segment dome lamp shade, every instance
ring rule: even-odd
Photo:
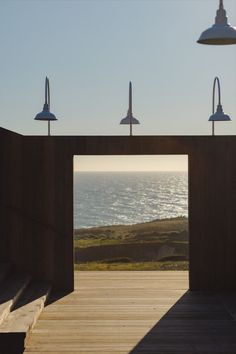
[[[205,30],[201,35],[198,41],[197,42],[201,44],[214,45],[227,45],[236,44],[236,28],[231,26],[228,22],[228,19],[226,14],[226,10],[224,9],[223,0],[220,0],[219,7],[215,19],[215,24],[211,27]]]
[[[120,124],[130,124],[130,122],[133,124],[139,124],[141,123],[137,120],[139,119],[134,118],[131,113],[131,116],[128,109],[127,116],[121,120]]]
[[[215,113],[210,116],[209,121],[231,121],[230,117],[226,114],[224,112],[221,104],[218,104],[217,107],[217,109]]]
[[[43,111],[39,113],[35,116],[35,120],[49,121],[53,121],[57,120],[57,119],[54,114],[50,112],[47,104],[44,104]]]

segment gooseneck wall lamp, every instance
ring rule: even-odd
[[[204,31],[197,42],[201,44],[216,45],[225,45],[236,44],[236,28],[231,26],[228,22],[227,13],[226,15],[226,10],[224,9],[223,0],[220,0],[219,4],[219,8],[217,11],[215,19],[215,24],[211,27]]]
[[[35,120],[46,121],[48,121],[48,136],[50,136],[50,123],[51,121],[55,121],[57,120],[56,116],[52,113],[50,111],[50,92],[49,81],[48,77],[46,77],[45,82],[45,102],[43,107],[43,111],[39,113],[35,116]]]
[[[229,121],[231,120],[229,116],[224,113],[223,110],[221,103],[221,95],[220,82],[218,77],[215,77],[213,85],[213,89],[212,108],[212,114],[209,119],[212,123],[212,133],[213,137],[215,134],[215,128],[214,123],[217,121]],[[217,82],[218,92],[218,103],[216,111],[215,110],[215,92],[216,84]]]
[[[130,136],[132,136],[133,135],[132,130],[132,125],[135,124],[139,124],[141,123],[137,120],[139,119],[134,118],[132,112],[132,84],[130,81],[129,86],[129,108],[127,114],[127,116],[120,121],[120,124],[128,124],[130,127]]]

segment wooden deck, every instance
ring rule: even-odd
[[[52,303],[45,308],[32,332],[27,338],[25,353],[40,354],[119,354],[130,353],[161,354],[236,354],[236,299],[235,294],[225,294],[193,292],[188,292],[188,272],[145,272],[75,272],[76,290],[72,293]]]

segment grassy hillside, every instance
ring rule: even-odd
[[[184,217],[159,220],[140,224],[130,225],[117,225],[75,230],[74,237],[76,269],[92,270],[97,269],[104,270],[108,269],[111,270],[144,269],[142,270],[157,269],[187,269],[188,265],[188,220]]]

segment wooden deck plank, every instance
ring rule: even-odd
[[[232,314],[235,308],[236,298],[232,295],[226,305],[226,298],[214,293],[188,292],[188,272],[141,272],[75,272],[75,279],[76,288],[74,292],[52,303],[45,308],[32,332],[27,336],[25,353],[38,354],[95,354],[125,354],[129,353],[136,354],[236,354],[236,322]]]

